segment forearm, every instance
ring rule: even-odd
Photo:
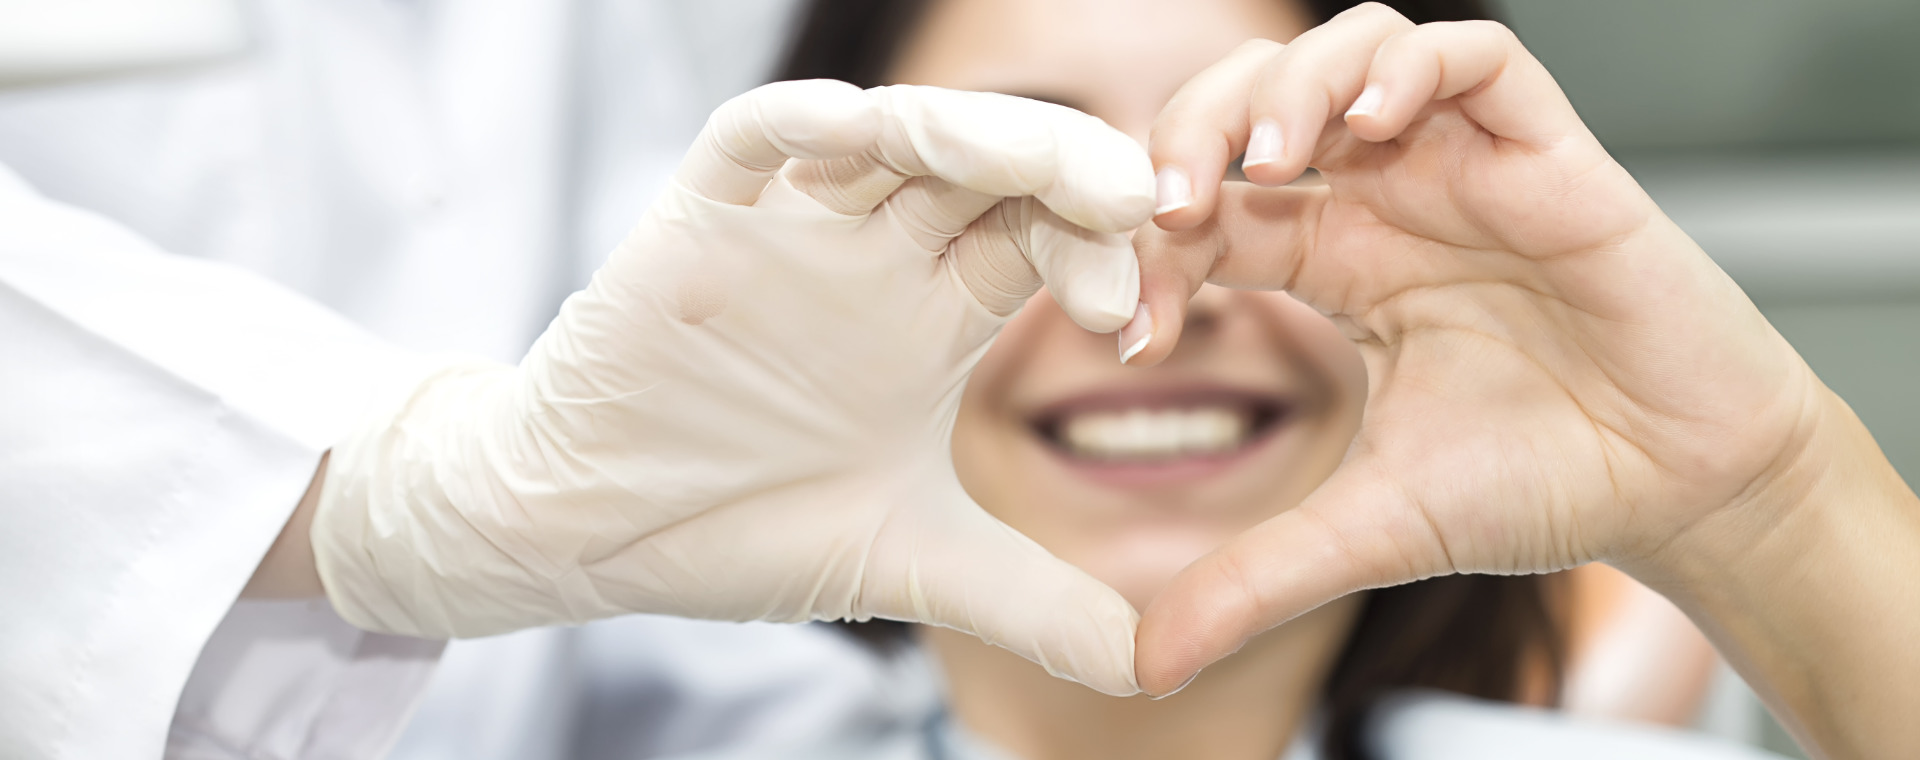
[[[307,598],[324,596],[324,590],[318,574],[310,538],[311,524],[327,475],[329,455],[323,455],[308,488],[283,529],[242,591],[242,598],[269,599]]]
[[[1895,757],[1920,744],[1920,651],[1913,646],[1920,638],[1920,501],[1890,465],[1858,418],[1831,392],[1820,389],[1822,413],[1803,455],[1781,478],[1757,495],[1754,513],[1780,515],[1767,526],[1742,526],[1736,517],[1719,524],[1703,523],[1675,542],[1649,580],[1688,611],[1803,744],[1824,757]]]

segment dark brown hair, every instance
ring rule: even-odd
[[[1560,576],[1457,575],[1369,592],[1351,635],[1323,687],[1323,756],[1337,760],[1368,760],[1361,737],[1370,708],[1380,697],[1404,689],[1429,688],[1493,700],[1551,702],[1558,693],[1565,648],[1562,614],[1553,604],[1565,594]],[[882,86],[901,45],[923,14],[930,0],[814,0],[803,9],[797,34],[784,56],[775,80],[826,78],[846,81],[862,87]],[[1384,3],[1417,22],[1495,18],[1486,4],[1477,0],[1402,0]],[[848,632],[883,649],[896,648],[908,641],[906,625],[884,621],[847,625]],[[1322,0],[1301,0],[1320,23],[1359,3]]]
[[[864,88],[890,84],[886,79],[897,53],[925,12],[930,0],[814,0],[804,6],[798,18],[798,31],[785,51],[773,81],[825,78],[843,80]],[[1416,23],[1497,18],[1486,2],[1480,0],[1398,0],[1383,2]],[[1298,0],[1319,24],[1360,3],[1337,0]]]

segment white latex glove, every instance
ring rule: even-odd
[[[1116,331],[1136,312],[1138,267],[1125,232],[1147,221],[1155,201],[1152,170],[1140,146],[1092,117],[1057,106],[1005,96],[912,87],[861,90],[833,81],[768,84],[718,109],[666,192],[584,292],[575,294],[519,367],[459,364],[439,372],[335,448],[311,538],[329,598],[348,621],[372,630],[434,636],[468,636],[638,612],[731,620],[896,619],[963,629],[1108,694],[1132,694],[1135,611],[1119,595],[980,510],[958,485],[949,456],[949,436],[968,373],[1011,313],[1045,281],[1072,316],[1089,330]]]

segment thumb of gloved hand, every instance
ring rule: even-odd
[[[1124,696],[1139,692],[1132,669],[1137,611],[1113,589],[1058,558],[1032,540],[979,508],[961,489],[950,468],[929,467],[925,482],[941,484],[914,507],[898,510],[874,541],[860,607],[862,615],[919,622],[965,631],[1034,661],[1056,677],[1074,680],[1109,695]]]

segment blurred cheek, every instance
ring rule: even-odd
[[[1003,327],[991,348],[982,357],[970,376],[965,400],[961,411],[962,415],[979,415],[989,413],[1003,402],[1006,387],[1023,367],[1024,359],[1030,356],[1037,344],[1045,340],[1045,335],[1063,321],[1072,324],[1064,312],[1043,287]]]
[[[1009,321],[969,377],[951,439],[954,464],[962,485],[987,511],[1010,523],[1019,522],[1018,515],[1008,514],[1024,502],[1021,484],[1032,464],[1012,454],[1026,433],[1008,408],[1008,393],[1024,373],[1048,371],[1041,358],[1057,354],[1062,331],[1080,331],[1043,288]]]
[[[1091,537],[1049,542],[1048,549],[1116,590],[1137,609],[1144,610],[1154,597],[1185,567],[1233,537],[1214,523],[1126,525],[1120,532],[1096,540]]]
[[[1313,365],[1314,369],[1332,381],[1339,396],[1334,403],[1357,420],[1366,396],[1367,372],[1363,359],[1353,343],[1344,337],[1336,326],[1326,317],[1287,294],[1275,292],[1265,299],[1285,331],[1297,342],[1299,358]]]

